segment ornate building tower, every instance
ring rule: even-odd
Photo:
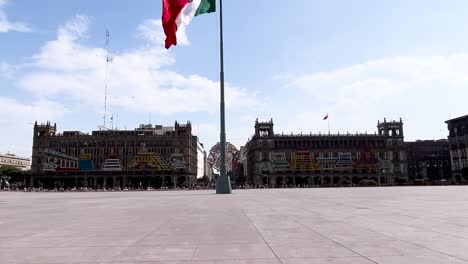
[[[386,137],[386,142],[387,150],[384,154],[386,159],[391,160],[393,164],[394,168],[394,172],[399,173],[403,176],[407,177],[407,156],[406,149],[404,145],[404,141],[403,122],[401,117],[399,121],[387,121],[385,117],[383,122],[379,121],[377,126],[378,130],[378,135]]]
[[[267,122],[258,122],[258,118],[255,123],[255,136],[258,137],[272,137],[274,136],[274,132],[273,127],[274,126],[273,119],[269,119],[271,120]]]
[[[37,158],[39,153],[39,147],[43,146],[46,142],[49,137],[57,135],[56,134],[57,129],[56,127],[56,123],[52,126],[50,122],[45,123],[47,124],[42,124],[38,125],[36,120],[34,125],[33,136],[32,158],[31,167],[31,172],[36,174],[39,170],[38,166],[40,165]]]

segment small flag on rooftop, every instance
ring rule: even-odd
[[[328,117],[328,113],[324,116],[323,120],[327,120],[329,116]]]
[[[173,45],[177,45],[177,38],[176,33],[178,29],[182,26],[187,26],[191,21],[193,17],[206,13],[216,12],[215,0],[162,0],[163,6],[162,18],[162,22],[164,30],[166,37],[165,44],[165,48],[168,49]]]

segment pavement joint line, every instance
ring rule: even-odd
[[[412,218],[427,220],[429,221],[441,223],[448,224],[460,227],[468,227],[468,225],[465,225],[453,223],[437,219],[426,218],[402,213],[398,211],[394,211],[396,212],[392,212],[395,214]],[[314,197],[307,197],[306,195],[307,199],[315,201],[320,201],[324,203],[331,203],[336,205],[340,205],[349,206],[357,208],[355,205],[347,204],[342,202],[338,203],[325,200],[321,199],[317,199]],[[385,211],[380,209],[372,208],[371,209],[371,210],[380,211],[378,212],[389,213]]]
[[[437,253],[461,260],[467,262],[468,262],[468,260],[451,255],[425,246],[417,244],[413,242],[407,241],[406,240],[383,233],[357,225],[348,223],[342,220],[331,219],[327,219],[329,220],[342,223],[345,223],[354,227],[365,230],[369,232],[378,234],[393,238],[394,239],[420,247]],[[287,217],[309,229],[323,236],[323,235],[307,226],[299,222],[295,219],[291,217],[286,215],[286,217]],[[333,239],[326,237],[329,239],[341,245],[340,243],[333,240]],[[377,263],[370,259],[369,260],[375,263]],[[308,211],[310,210],[306,209],[304,210]],[[328,218],[327,217],[322,218],[326,219]],[[358,254],[362,256],[362,255],[356,252]],[[280,212],[277,213],[281,214]],[[343,247],[347,248],[346,246]],[[274,210],[276,209],[271,209]]]
[[[302,226],[325,238],[342,247],[347,249],[352,252],[372,262],[373,263],[378,264],[378,263],[367,257],[359,253],[352,249],[351,249],[335,240],[331,238],[326,236],[319,232],[307,226],[293,218],[287,215],[283,214],[275,209],[274,209],[270,207],[271,210],[277,212],[277,214],[284,216],[289,219]]]
[[[63,229],[76,224],[73,223],[71,224],[60,227],[54,228],[52,230],[48,230],[43,232],[41,232],[34,234],[29,234],[28,233],[27,238],[32,238],[40,235],[46,233],[57,230]],[[24,239],[26,237],[16,236],[15,236],[13,241],[20,240],[20,239]],[[0,237],[1,238],[6,238],[8,239],[10,237]]]
[[[152,230],[143,235],[137,240],[131,244],[126,246],[121,246],[124,247],[125,247],[125,249],[116,254],[112,254],[103,261],[101,262],[105,263],[112,258],[117,257],[115,256],[120,256],[124,251],[129,249],[129,248],[133,246],[138,246],[135,244],[144,239],[153,233],[161,227],[157,226]],[[164,223],[166,224],[171,221],[169,220],[168,220]],[[139,219],[135,220],[138,221],[138,220]]]
[[[419,217],[415,216],[407,215],[396,212],[394,213],[396,214],[413,218],[426,220],[434,222],[448,224],[453,225],[459,227],[467,227],[467,226],[455,224],[438,220]],[[425,231],[423,230],[425,229],[413,225],[407,224],[402,223],[391,220],[381,220],[384,222],[392,223],[417,229]],[[454,237],[459,239],[468,240],[468,238],[451,234],[450,233],[442,232],[431,229],[431,233],[432,232],[445,235]],[[364,227],[352,224],[353,225],[360,228],[374,232],[376,232],[371,230],[373,229],[368,229]],[[341,222],[345,222],[341,219],[333,219],[333,221]],[[383,212],[386,212],[381,210],[372,208],[372,210]],[[364,215],[355,214],[355,216],[361,217]],[[343,203],[343,205],[347,205],[345,204]]]
[[[299,222],[292,218],[290,218],[290,219],[304,227],[312,231],[325,238],[342,247],[347,249],[352,252],[360,256],[361,257],[366,259],[374,263],[378,264],[378,263],[354,250],[346,246],[331,238],[326,236],[319,232],[313,229],[306,226],[300,222]]]
[[[256,231],[260,236],[265,243],[269,248],[274,255],[281,264],[283,264],[282,260],[279,257],[270,245],[266,240],[255,224],[242,208],[239,209],[242,211],[242,212],[247,218],[251,224],[252,224]]]
[[[193,259],[195,255],[198,250],[198,245],[195,249],[193,254],[190,259],[189,263],[192,263],[193,261]]]
[[[383,222],[391,223],[409,227],[424,231],[426,230],[422,228],[414,225],[408,224],[403,223],[391,220],[380,220]],[[458,236],[450,233],[438,231],[433,229],[432,229],[429,231],[436,233],[453,237],[460,239],[468,240],[468,237]],[[330,219],[330,221],[343,222],[343,220],[341,219]],[[355,214],[353,217],[363,217],[364,215]],[[427,220],[429,219],[415,217],[411,217],[414,218]],[[465,227],[459,225],[453,224],[454,226],[459,227]],[[449,224],[450,223],[440,222],[441,223]],[[369,229],[365,228],[367,230],[372,230],[370,229]],[[362,228],[364,228],[365,227],[359,226]],[[439,221],[434,221],[437,222]]]
[[[208,245],[206,246],[215,245],[253,245],[259,243],[255,243],[247,242],[248,243],[240,242],[205,242],[201,243],[173,243],[151,244],[147,244],[129,245],[135,247],[152,247],[173,246],[177,246],[184,245],[191,246]],[[4,249],[25,248],[23,249],[30,248],[38,248],[38,249],[42,248],[46,249],[47,248],[114,248],[129,247],[126,245],[91,245],[85,246],[87,245],[77,246],[23,246],[19,247],[15,246],[1,246],[0,244],[0,249]]]
[[[424,229],[420,227],[411,225],[412,224],[406,224],[390,220],[383,220],[386,222],[392,223],[396,224],[413,228],[421,230],[425,231],[424,230]],[[459,239],[468,240],[468,238],[466,237],[459,236],[448,233],[442,232],[435,230],[432,229],[429,231],[440,234],[454,237]]]
[[[468,260],[455,256],[449,254],[444,252],[439,251],[435,249],[431,248],[409,241],[384,233],[379,232],[359,226],[352,224],[349,225],[362,229],[363,229],[367,231],[385,236],[390,237],[399,241],[400,241],[414,245],[431,251],[454,258],[467,262],[468,262]],[[345,223],[344,221],[340,221],[340,222]]]
[[[395,214],[412,218],[421,219],[434,222],[453,225],[454,226],[467,228],[468,226],[442,221],[437,219],[432,219],[408,215],[397,212],[393,212]],[[319,199],[319,201],[326,203],[330,203],[337,204],[358,209],[359,207],[352,205],[340,202],[340,203],[333,202]],[[390,220],[383,220],[381,221],[392,223],[394,223],[418,229],[423,230],[422,228],[410,225],[397,222]],[[440,231],[430,230],[433,232],[446,235],[456,237],[454,238],[467,239],[468,241],[468,238],[454,235],[449,233],[439,232]],[[385,211],[373,208],[372,208],[368,210],[380,211],[379,212],[387,213]],[[344,221],[341,219],[329,219],[331,220],[340,222]],[[354,216],[361,217],[365,215],[358,214],[354,214]],[[312,197],[308,197],[308,199],[313,199]],[[314,211],[306,210],[312,212],[316,213]],[[318,199],[314,199],[315,202]]]
[[[202,263],[208,261],[235,261],[250,260],[254,261],[265,260],[273,260],[273,258],[217,258],[215,259],[197,260],[193,260],[193,262],[198,263]],[[131,261],[131,263],[149,263],[154,264],[152,263],[162,264],[168,261],[183,262],[191,263],[186,261],[189,261],[187,260],[139,260],[135,261]],[[110,264],[110,262],[76,262],[76,264],[88,263],[97,264],[97,263],[102,264]],[[116,260],[118,261],[114,261],[111,263],[129,263],[129,261],[124,261]],[[57,262],[57,264],[63,264],[63,262]],[[285,259],[295,259],[293,258],[282,258]],[[360,258],[358,257],[348,257],[351,258]],[[44,263],[50,263],[48,262],[43,262],[40,264]],[[330,257],[333,258],[339,258],[337,257]],[[40,263],[33,263],[35,264],[39,264]],[[315,258],[311,258],[309,259],[313,259]],[[314,259],[318,259],[320,258],[316,258]]]

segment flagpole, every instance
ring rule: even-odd
[[[226,171],[226,144],[225,121],[225,111],[224,88],[224,60],[223,37],[223,31],[222,0],[219,0],[220,35],[220,98],[220,160],[221,158],[220,167],[220,174],[217,180],[216,189],[216,194],[231,194],[231,185],[229,177]]]

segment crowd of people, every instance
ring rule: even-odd
[[[10,191],[33,192],[111,192],[134,191],[163,191],[186,190],[194,190],[213,189],[216,187],[212,186],[203,186],[183,187],[167,188],[169,187],[154,188],[148,187],[146,188],[142,187],[138,187],[122,188],[118,187],[112,188],[100,188],[102,187],[94,188],[81,187],[77,188],[76,187],[72,188],[54,188],[48,189],[50,188],[34,187],[9,187],[3,186],[5,187],[0,188],[0,191]]]
[[[139,191],[169,191],[192,190],[205,190],[216,189],[216,185],[214,183],[210,184],[205,184],[195,185],[191,187],[163,187],[159,188],[145,187],[134,187],[122,188],[118,187],[112,188],[103,188],[99,186],[96,188],[81,187],[65,188],[53,188],[31,187],[3,186],[0,191],[21,192],[116,192]],[[241,185],[232,184],[232,189],[257,189],[280,188],[307,188],[318,187],[316,186],[305,186],[300,185],[296,186],[285,186],[287,185],[280,186],[256,185],[243,184]]]

